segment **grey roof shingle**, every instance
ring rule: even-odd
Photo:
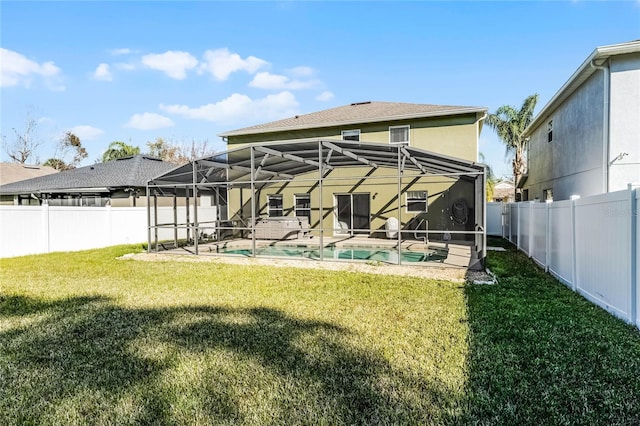
[[[88,166],[12,183],[0,186],[0,194],[18,194],[37,193],[85,188],[108,188],[145,187],[147,181],[176,167],[176,165],[152,157],[141,155],[134,156]]]
[[[486,112],[488,108],[482,107],[439,105],[372,101],[355,103],[308,114],[300,115],[280,120],[226,132],[219,135],[223,137],[301,129],[306,129],[346,125],[427,117],[479,112]]]

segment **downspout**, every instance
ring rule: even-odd
[[[603,176],[602,187],[603,185],[602,193],[609,193],[609,156],[610,134],[609,130],[610,126],[610,69],[608,65],[597,65],[594,58],[590,64],[592,68],[602,70],[604,74],[603,81],[604,86],[603,91],[603,133],[602,137],[603,153],[603,158],[602,162],[603,166]]]

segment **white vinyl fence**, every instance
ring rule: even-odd
[[[616,316],[640,328],[640,292],[638,288],[640,280],[638,265],[640,261],[640,219],[638,212],[640,189],[630,189],[578,199],[550,203],[528,202],[506,204],[489,203],[487,210],[488,234],[500,236],[507,239],[528,255],[539,265],[569,287],[594,303],[604,308]]]
[[[71,207],[42,205],[40,206],[0,206],[0,257],[14,257],[23,255],[65,251],[73,251],[111,246],[121,244],[142,243],[147,241],[147,207]],[[212,222],[216,220],[216,207],[200,206],[198,210],[198,222]],[[177,222],[183,226],[178,231],[178,238],[186,238],[187,220],[186,207],[178,207],[176,211]],[[158,223],[174,223],[174,207],[158,207]],[[173,225],[170,229],[159,229],[160,240],[174,240]],[[190,220],[193,221],[193,206],[190,206]]]

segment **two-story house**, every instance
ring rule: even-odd
[[[525,131],[525,135],[529,137],[528,160],[528,171],[517,184],[523,191],[523,200],[563,200],[575,195],[586,196],[615,191],[626,188],[630,184],[640,184],[640,40],[626,43],[599,47],[595,49],[539,113]]]

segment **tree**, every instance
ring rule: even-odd
[[[163,138],[159,137],[153,142],[147,142],[147,146],[149,150],[149,155],[162,159],[164,161],[171,162],[177,164],[184,164],[199,158],[201,158],[213,153],[213,150],[209,149],[207,140],[199,142],[192,140],[191,144],[186,148],[182,145],[168,141]]]
[[[497,109],[495,113],[489,114],[486,120],[486,124],[494,130],[506,147],[507,155],[513,155],[512,163],[514,180],[516,184],[515,194],[517,199],[518,192],[517,187],[520,178],[526,171],[525,155],[529,139],[524,137],[523,133],[533,119],[533,114],[538,98],[538,94],[533,94],[526,98],[519,110],[514,107],[507,105],[502,106]]]
[[[13,128],[15,139],[14,143],[6,143],[6,137],[3,135],[3,148],[11,160],[24,165],[33,154],[36,149],[41,143],[38,139],[36,133],[38,122],[30,116],[28,116],[25,124],[25,128],[23,132],[19,132],[17,129]]]
[[[54,157],[47,160],[43,165],[52,167],[60,171],[76,168],[83,159],[87,158],[88,154],[86,150],[82,145],[80,139],[70,131],[67,131],[60,140]],[[64,159],[70,152],[73,152],[73,157],[68,161]]]
[[[494,173],[492,168],[486,163],[486,159],[483,153],[479,151],[479,158],[480,162],[486,165],[486,187],[485,185],[486,198],[488,201],[493,199],[494,191],[495,186],[498,180]]]
[[[105,162],[117,159],[136,155],[140,153],[140,148],[136,146],[129,145],[124,142],[120,141],[115,141],[109,144],[107,149],[104,153],[101,160]]]

